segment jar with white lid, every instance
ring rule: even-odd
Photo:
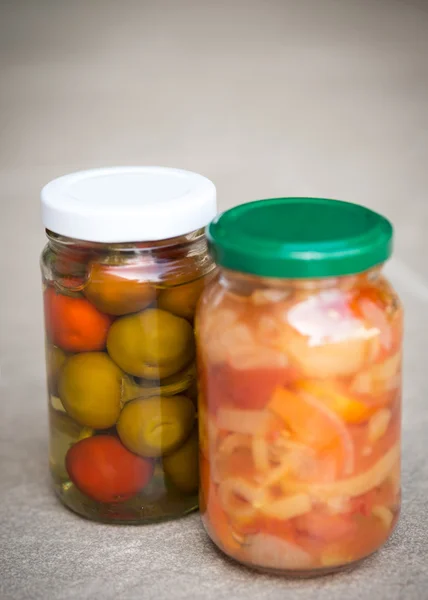
[[[216,214],[216,192],[213,183],[200,175],[182,170],[157,167],[116,167],[79,172],[61,177],[47,184],[42,191],[42,213],[48,239],[41,261],[44,300],[50,431],[50,469],[56,494],[68,508],[90,519],[107,522],[138,523],[177,517],[197,508],[198,464],[197,418],[193,321],[196,304],[205,285],[214,276],[215,266],[208,253],[203,229]]]

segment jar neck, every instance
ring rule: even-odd
[[[212,271],[215,267],[214,263],[208,252],[207,243],[204,230],[200,229],[185,235],[164,240],[146,242],[120,243],[109,243],[89,242],[58,235],[47,230],[48,243],[45,251],[42,256],[42,265],[48,266],[56,256],[60,255],[72,261],[88,265],[92,263],[104,263],[112,266],[125,264],[138,266],[151,265],[159,278],[168,273],[172,274],[183,279],[201,277]]]
[[[301,290],[309,292],[315,292],[332,289],[338,289],[349,290],[373,283],[381,279],[383,265],[379,265],[360,274],[314,279],[300,279],[270,278],[232,271],[225,269],[221,269],[220,274],[220,283],[234,293],[245,296],[250,294],[257,289],[266,288],[284,290]]]
[[[68,237],[57,234],[49,230],[45,230],[48,239],[48,243],[52,250],[61,250],[93,252],[98,253],[110,253],[114,252],[127,253],[140,253],[146,251],[155,251],[158,249],[182,249],[200,246],[206,248],[207,244],[203,229],[199,229],[182,236],[161,240],[142,242],[124,242],[110,243],[86,241]]]

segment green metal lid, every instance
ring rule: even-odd
[[[362,206],[336,200],[313,198],[275,198],[242,204],[219,215],[206,229],[211,252],[216,263],[231,270],[267,277],[292,278],[323,278],[360,273],[384,262],[391,255],[393,231],[391,223],[381,215]]]

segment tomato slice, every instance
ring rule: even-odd
[[[276,387],[286,383],[289,376],[286,370],[282,368],[271,368],[265,367],[250,369],[235,369],[227,363],[219,365],[213,365],[208,372],[206,388],[208,405],[216,410],[221,404],[233,404],[238,408],[260,410],[267,405]]]
[[[377,360],[382,360],[391,354],[397,351],[401,346],[403,331],[403,315],[397,298],[392,290],[386,290],[383,286],[379,285],[374,286],[366,285],[353,294],[349,302],[349,307],[353,314],[359,319],[378,330],[381,350]]]
[[[354,466],[354,450],[353,443],[346,426],[340,418],[320,401],[306,394],[295,393],[284,388],[277,388],[274,393],[268,406],[271,411],[282,419],[287,427],[292,433],[294,438],[317,451],[325,451],[332,455],[340,456],[343,475],[352,473]]]
[[[351,562],[367,556],[377,550],[386,540],[389,536],[394,525],[390,528],[386,529],[381,520],[374,516],[356,516],[357,530],[355,535],[349,536],[335,540],[325,544],[321,557],[321,564],[331,566],[335,564],[339,565],[347,562]]]
[[[257,520],[258,529],[264,533],[269,534],[286,539],[295,543],[296,531],[294,520],[290,519],[284,520],[273,518],[262,517]]]
[[[350,512],[361,514],[365,516],[370,516],[372,513],[374,508],[378,506],[386,507],[391,509],[395,509],[400,499],[391,480],[387,480],[381,485],[371,490],[363,495],[350,500]]]
[[[375,411],[374,409],[345,391],[341,389],[339,385],[329,381],[303,380],[296,384],[296,388],[305,392],[320,400],[336,414],[347,423],[361,423],[367,420]]]
[[[302,532],[314,538],[327,542],[334,541],[345,537],[350,538],[358,533],[358,527],[355,521],[351,515],[329,514],[328,512],[320,510],[315,510],[305,515],[301,516],[294,519],[294,523],[297,531]]]
[[[226,514],[222,508],[214,485],[211,483],[208,496],[206,499],[207,503],[205,512],[202,517],[204,523],[210,535],[220,548],[227,553],[234,555],[239,551],[241,547],[239,543],[234,537],[232,528]]]

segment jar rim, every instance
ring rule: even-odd
[[[83,240],[62,235],[47,229],[45,231],[49,243],[73,250],[77,248],[83,250],[98,250],[103,251],[107,249],[117,252],[134,252],[137,250],[141,252],[159,249],[174,248],[196,244],[206,239],[205,232],[205,228],[201,228],[183,235],[155,241],[110,242],[98,242]]]

